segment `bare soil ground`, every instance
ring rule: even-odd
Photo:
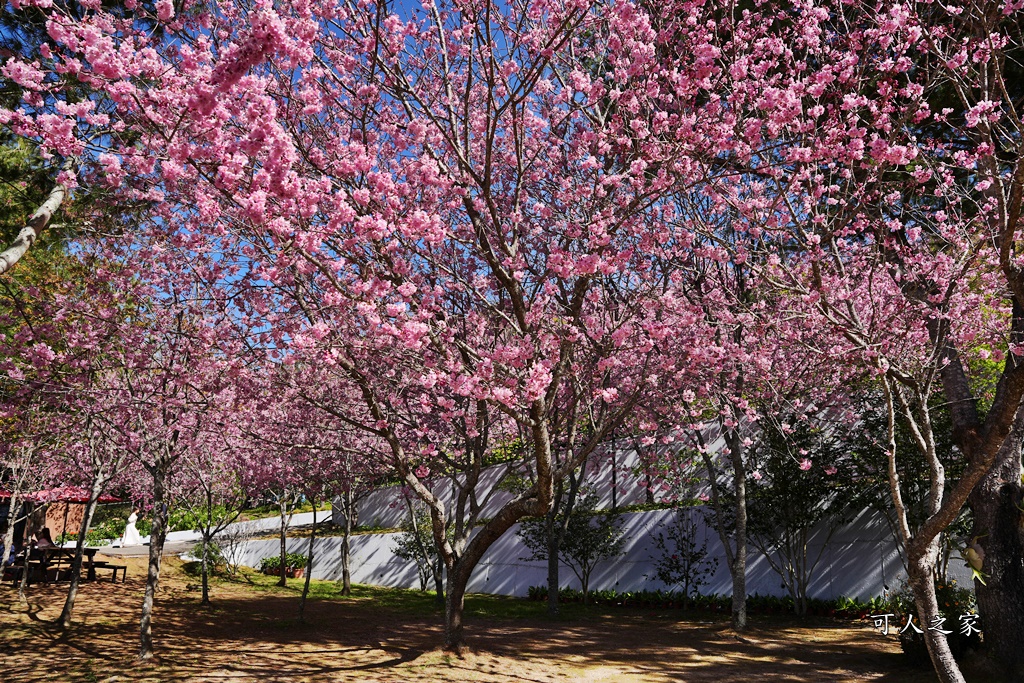
[[[257,590],[242,583],[216,582],[210,607],[200,607],[195,578],[183,573],[180,560],[166,560],[153,621],[158,657],[148,662],[137,662],[138,621],[145,576],[145,558],[120,558],[129,565],[127,583],[94,582],[82,585],[73,628],[65,634],[52,625],[63,604],[67,584],[30,585],[27,603],[21,603],[9,583],[0,588],[0,672],[4,681],[178,681],[232,683],[263,681],[413,682],[466,681],[489,683],[623,682],[630,683],[777,681],[923,683],[936,677],[906,664],[893,637],[885,638],[865,623],[768,617],[754,620],[753,628],[738,637],[722,618],[682,621],[679,614],[634,610],[551,620],[539,617],[493,618],[469,615],[466,623],[471,651],[461,658],[440,651],[440,616],[402,610],[367,599],[313,600],[308,604],[306,624],[297,621],[297,580],[286,589]]]

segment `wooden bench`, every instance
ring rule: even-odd
[[[126,565],[121,565],[105,563],[97,563],[95,568],[97,571],[105,569],[112,569],[111,582],[116,582],[117,573],[120,572],[122,577],[122,583],[124,583],[126,579],[126,573],[127,569]]]
[[[29,574],[28,583],[48,583],[47,566],[39,561],[30,561],[28,567]],[[3,580],[11,580],[13,586],[19,583],[25,570],[24,564],[9,565],[4,569]]]

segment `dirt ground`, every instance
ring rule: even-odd
[[[269,681],[415,682],[470,681],[490,683],[623,682],[740,682],[756,677],[762,681],[923,683],[935,677],[905,664],[894,639],[883,637],[869,625],[820,619],[807,622],[773,618],[755,619],[751,631],[738,638],[722,620],[680,621],[678,615],[636,610],[565,621],[526,618],[506,619],[467,618],[470,652],[461,658],[442,653],[440,621],[436,615],[412,616],[361,600],[312,601],[307,608],[307,623],[298,623],[294,593],[259,592],[240,584],[217,584],[211,607],[201,608],[194,578],[185,575],[176,560],[167,560],[154,616],[154,633],[158,657],[150,662],[137,662],[138,621],[145,576],[144,558],[122,558],[129,566],[127,584],[98,582],[84,584],[77,603],[75,625],[66,635],[52,625],[65,600],[66,584],[30,585],[27,604],[21,603],[9,583],[0,588],[0,674],[4,681],[184,681],[230,683]]]

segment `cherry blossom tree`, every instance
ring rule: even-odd
[[[632,113],[658,108],[664,74],[643,75],[656,37],[641,11],[630,5],[502,8],[487,3],[434,8],[403,18],[382,5],[372,14],[351,8],[297,7],[292,11],[238,5],[224,13],[162,18],[180,26],[170,71],[145,61],[157,51],[148,45],[138,51],[101,29],[120,48],[119,67],[102,74],[83,64],[82,76],[105,88],[128,86],[139,98],[117,94],[127,118],[139,102],[150,129],[134,145],[101,152],[112,184],[133,178],[132,191],[152,197],[146,178],[168,198],[168,212],[155,228],[181,224],[180,241],[193,253],[216,250],[246,263],[233,274],[241,306],[273,317],[262,343],[289,344],[288,361],[329,366],[362,401],[334,410],[387,445],[389,464],[431,508],[435,534],[449,568],[447,643],[462,647],[462,592],[481,553],[522,515],[547,511],[553,486],[594,450],[657,380],[659,365],[687,360],[659,354],[660,323],[641,245],[658,240],[658,198],[686,170],[673,167]],[[459,454],[469,502],[496,429],[523,433],[535,483],[470,537],[468,525],[454,547],[444,533],[453,514],[416,474]],[[459,426],[438,436],[419,426],[424,411]],[[80,23],[58,21],[61,45],[79,45]],[[510,56],[496,56],[479,36],[499,37]],[[160,149],[158,165],[137,150],[140,144]],[[611,54],[600,70],[585,55]],[[661,131],[672,129],[672,116],[655,119]],[[562,447],[567,457],[553,468],[552,452]],[[222,50],[207,39],[217,32]]]
[[[719,28],[718,41],[710,47],[709,79],[718,95],[728,97],[730,130],[717,139],[709,135],[710,156],[706,153],[708,212],[732,217],[736,230],[748,236],[741,244],[719,242],[735,259],[758,247],[766,255],[759,276],[777,292],[789,294],[790,315],[821,331],[819,346],[832,358],[853,361],[874,374],[886,393],[892,442],[899,414],[930,469],[928,518],[916,529],[908,523],[895,463],[896,445],[890,444],[890,486],[909,563],[910,578],[932,661],[942,681],[963,681],[942,634],[932,628],[938,615],[932,578],[940,536],[970,497],[984,520],[994,508],[1018,518],[1006,505],[1019,494],[1020,447],[1010,435],[1021,403],[1024,373],[1017,359],[1020,330],[1020,276],[1016,253],[1020,213],[1019,94],[1011,77],[1020,40],[1017,3],[976,3],[967,8],[895,3],[812,6],[793,3],[786,12],[733,14]],[[936,440],[928,404],[933,388],[940,388],[951,407],[954,439],[966,464],[958,481],[949,484],[935,449]],[[1000,578],[978,589],[981,609],[994,632],[1018,633],[1008,620],[1021,609],[988,604],[987,591],[1001,592],[1004,574],[1012,586],[1018,561],[995,560]],[[1006,361],[988,409],[981,411],[971,361],[993,356]],[[994,651],[1007,667],[1019,667],[1019,649],[993,634]],[[986,541],[996,558],[1014,535],[993,530]]]
[[[231,391],[224,391],[217,399],[216,405],[206,407],[208,425],[195,440],[195,445],[185,452],[181,466],[182,492],[175,504],[192,512],[196,530],[201,534],[200,554],[202,605],[210,605],[209,578],[214,551],[220,534],[237,520],[249,499],[250,492],[245,484],[251,479],[245,475],[254,444],[237,431],[236,413]]]
[[[799,321],[822,357],[872,373],[885,391],[892,425],[901,413],[931,469],[929,517],[918,530],[905,523],[898,478],[889,476],[921,621],[938,616],[930,575],[939,536],[983,479],[972,500],[992,580],[978,594],[991,632],[1011,633],[1021,571],[1013,557],[1019,497],[1020,449],[1008,440],[1024,391],[1024,370],[1018,365],[1021,279],[1015,248],[1022,201],[1014,57],[1020,45],[1017,3],[979,2],[966,9],[889,2],[761,3],[744,9],[683,2],[658,5],[529,2],[502,5],[480,0],[402,7],[378,4],[229,2],[161,2],[130,16],[103,10],[50,13],[46,63],[14,58],[3,69],[26,93],[17,109],[0,109],[0,124],[37,143],[43,154],[80,159],[86,176],[152,209],[130,237],[110,245],[136,258],[141,274],[153,259],[180,278],[218,285],[212,299],[241,332],[231,341],[271,350],[281,364],[323,368],[343,387],[342,400],[317,406],[382,444],[384,461],[426,505],[449,576],[446,645],[463,646],[462,594],[478,558],[520,517],[549,511],[554,489],[638,407],[656,404],[670,413],[688,382],[708,388],[698,408],[714,404],[742,487],[742,445],[737,428],[761,384],[761,334],[788,334],[786,323]],[[471,529],[479,475],[498,445],[519,437],[532,485],[470,534],[446,535],[461,508]],[[935,452],[927,399],[939,385],[952,406],[954,438],[968,466],[950,487]],[[980,411],[968,361],[988,353],[1006,362],[990,408]],[[754,287],[729,290],[723,280],[686,299],[695,259],[710,259],[732,277],[747,271]],[[927,631],[928,649],[943,681],[962,680],[941,633]],[[435,471],[459,472],[465,486],[452,505],[424,482]],[[72,74],[97,95],[73,104],[52,73]],[[1020,651],[994,634],[995,652],[1012,667]],[[755,307],[764,300],[789,310],[766,318]],[[681,213],[677,197],[699,196]],[[179,419],[169,413],[160,440]]]

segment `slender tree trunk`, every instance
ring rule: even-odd
[[[306,562],[304,582],[303,590],[300,598],[299,609],[299,620],[304,622],[304,611],[310,585],[312,569],[312,565],[314,557],[314,546],[316,535],[316,515],[317,507],[316,500],[313,498],[313,521],[312,530],[310,536]]]
[[[431,570],[435,586],[435,607],[439,609],[444,609],[445,605],[444,572],[444,565],[439,553],[433,562]]]
[[[58,621],[60,628],[67,629],[71,626],[72,613],[78,592],[86,538],[101,494],[106,481],[94,481],[82,520],[76,544],[76,549],[71,568],[70,584],[63,609]]]
[[[287,546],[287,531],[289,520],[287,494],[283,493],[280,502],[281,517],[280,532],[280,563],[279,578],[276,585],[282,587],[286,586],[286,572],[287,568],[286,564]]]
[[[1024,681],[1024,569],[1024,516],[1024,493],[1021,486],[1021,451],[1024,438],[1024,409],[1018,413],[1013,429],[997,455],[992,469],[973,491],[969,499],[974,515],[973,537],[985,553],[981,571],[985,574],[985,584],[975,580],[974,585],[985,643],[989,655],[1004,672],[1007,681]]]
[[[924,552],[917,557],[913,551],[907,552],[911,557],[908,569],[910,586],[915,598],[915,602],[929,655],[941,683],[966,683],[952,654],[945,635],[938,631],[941,616],[935,591],[934,575],[938,549],[938,541],[936,537]],[[942,623],[941,628],[951,632],[957,628],[957,624]]]
[[[29,561],[31,553],[30,540],[32,526],[32,517],[35,507],[32,502],[26,502],[26,512],[22,546],[23,548],[23,569],[19,586],[18,595],[21,602],[28,602],[25,593],[27,586],[30,567]]]
[[[564,540],[568,525],[586,470],[586,460],[581,465],[578,475],[574,472],[569,474],[569,485],[567,491],[562,481],[555,485],[551,508],[545,516],[545,528],[548,544],[547,552],[548,570],[548,614],[553,617],[559,613],[559,601],[560,567],[559,560],[561,547]],[[561,519],[558,513],[562,510]],[[613,510],[615,504],[613,494]]]
[[[210,604],[209,593],[209,549],[212,538],[207,527],[203,533],[203,544],[201,556],[201,578],[202,594],[201,605],[207,606]]]
[[[547,558],[547,582],[548,586],[547,607],[548,614],[552,616],[559,614],[559,586],[560,582],[559,571],[559,544],[553,531],[549,535],[549,539]]]
[[[14,488],[11,492],[8,510],[8,525],[3,538],[3,556],[0,560],[0,572],[8,563],[8,558],[12,557],[18,506],[21,502],[20,491]]]
[[[151,531],[147,579],[140,622],[140,659],[151,659],[154,655],[151,621],[155,595],[158,588],[163,548],[166,534],[167,513],[166,496],[166,481],[168,465],[158,463],[153,472],[154,481],[153,520]]]
[[[742,457],[742,447],[738,433],[732,430],[728,439],[730,448],[735,490],[735,525],[734,529],[735,543],[735,552],[730,570],[732,581],[732,625],[735,630],[743,631],[747,626],[746,589],[747,523],[747,512],[745,482],[745,469]]]
[[[347,596],[351,595],[350,554],[350,539],[353,526],[353,516],[355,505],[351,491],[349,490],[344,492],[345,508],[345,522],[341,550],[342,572],[342,595]]]

